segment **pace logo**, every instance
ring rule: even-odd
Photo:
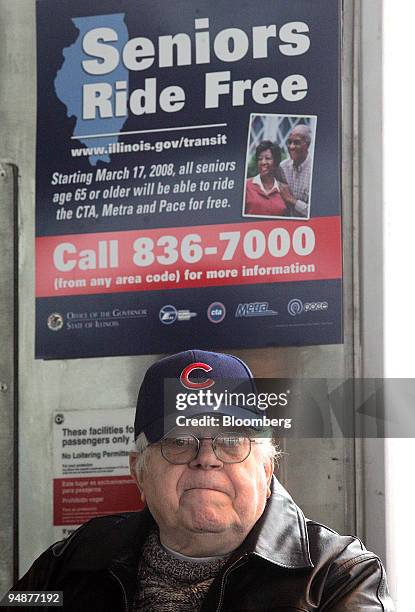
[[[200,370],[206,373],[212,371],[212,367],[205,363],[201,362],[194,362],[184,368],[180,376],[180,381],[183,386],[188,389],[205,389],[210,387],[214,385],[215,381],[210,378],[200,381],[190,380],[189,376],[193,372]]]
[[[328,309],[328,302],[326,301],[323,301],[319,302],[312,302],[304,304],[304,309],[306,312],[315,311],[324,311]]]
[[[302,301],[298,299],[292,299],[288,304],[287,308],[289,313],[291,316],[295,316],[300,314],[303,312],[304,308]]]
[[[223,321],[226,315],[226,309],[223,303],[219,302],[212,302],[208,307],[207,312],[207,316],[210,322],[217,324]]]
[[[279,313],[269,308],[269,302],[252,302],[250,303],[240,303],[237,308],[235,314],[235,318],[246,317],[270,316],[274,316]]]
[[[299,299],[291,299],[287,306],[287,310],[291,316],[296,316],[301,314],[304,312],[320,312],[324,311],[328,309],[329,305],[327,301],[313,302],[308,302],[304,303]]]
[[[307,304],[304,304],[304,308],[305,312],[320,312],[323,310],[327,310],[329,306],[329,302],[307,302]]]

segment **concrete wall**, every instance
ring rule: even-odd
[[[16,182],[15,169],[12,165],[0,162],[0,287],[0,361],[0,466],[1,470],[0,487],[0,585],[6,585],[13,572],[15,537],[15,528],[17,520],[14,495],[16,474],[14,438],[16,434],[16,413],[17,397],[16,390],[17,351],[15,329],[15,317],[16,297],[15,274],[16,256],[13,232],[16,209]]]

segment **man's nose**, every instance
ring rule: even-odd
[[[214,469],[221,468],[224,464],[218,459],[213,450],[212,443],[212,439],[200,439],[200,445],[198,455],[189,463],[189,467],[201,469]]]

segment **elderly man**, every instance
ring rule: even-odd
[[[280,167],[285,176],[288,187],[282,183],[281,190],[281,194],[287,206],[290,208],[292,216],[308,217],[309,211],[309,202],[311,178],[312,166],[312,160],[309,151],[311,140],[311,131],[310,127],[303,124],[300,124],[292,129],[287,142],[289,157],[280,164]]]
[[[145,508],[142,512],[97,518],[84,525],[67,540],[56,544],[43,554],[14,588],[22,590],[63,590],[65,611],[219,612],[266,611],[392,611],[393,607],[387,590],[384,571],[379,559],[353,537],[343,537],[316,522],[308,521],[273,475],[274,445],[257,430],[245,426],[245,420],[254,424],[258,413],[255,407],[221,401],[215,408],[215,420],[203,400],[226,379],[231,381],[248,393],[256,388],[252,376],[246,365],[236,357],[203,351],[190,350],[163,359],[149,368],[140,389],[135,420],[136,450],[131,453],[132,475],[138,486]],[[179,413],[165,382],[178,381],[189,406]],[[219,423],[226,418],[242,419],[244,426],[231,431]]]

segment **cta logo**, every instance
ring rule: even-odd
[[[244,317],[272,316],[278,315],[277,311],[275,311],[269,308],[269,302],[252,302],[250,303],[240,303],[237,308],[235,314],[235,318]]]
[[[186,388],[191,389],[205,389],[210,387],[214,385],[215,381],[209,378],[202,381],[189,380],[191,379],[189,377],[191,373],[200,370],[206,373],[212,371],[212,367],[202,362],[194,362],[184,368],[180,376],[180,381],[182,385]]]
[[[210,322],[215,323],[219,323],[223,321],[226,315],[226,309],[223,303],[219,302],[212,302],[208,307],[207,312],[207,316]]]
[[[291,299],[287,306],[288,313],[292,316],[296,316],[301,314],[304,312],[320,312],[324,311],[328,309],[329,305],[327,301],[315,302],[310,302],[304,303],[298,299]]]

